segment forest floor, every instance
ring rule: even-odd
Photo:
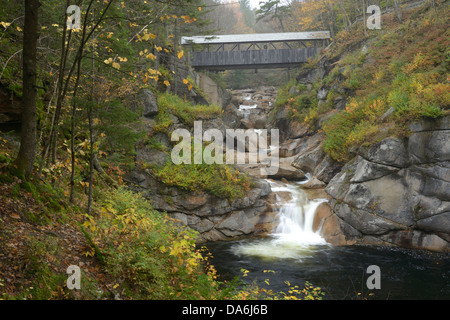
[[[52,218],[52,222],[44,225],[30,221],[30,216],[34,214],[40,214],[43,204],[39,204],[31,193],[21,190],[17,196],[13,195],[15,187],[19,181],[0,184],[0,298],[20,298],[25,299],[43,296],[57,299],[80,298],[87,293],[68,289],[65,281],[70,275],[66,273],[69,265],[76,265],[81,267],[87,279],[95,280],[97,293],[106,292],[114,285],[102,269],[100,262],[91,252],[91,248],[85,236],[80,230],[79,223],[75,218],[67,217]],[[34,287],[36,283],[39,283],[38,288]]]

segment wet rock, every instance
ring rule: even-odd
[[[301,186],[304,189],[316,189],[323,188],[327,185],[326,184],[318,179],[314,176]]]
[[[340,227],[340,221],[338,217],[334,214],[331,208],[328,203],[324,202],[317,207],[316,212],[313,223],[313,230],[318,233],[329,243],[333,245],[345,245],[349,244],[346,239]]]
[[[306,176],[304,172],[292,166],[285,164],[280,164],[279,168],[277,173],[270,176],[273,179],[283,179],[283,178],[289,181],[295,181],[302,180],[306,179]]]

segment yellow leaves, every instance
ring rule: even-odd
[[[139,52],[140,57],[141,56],[146,55],[144,56],[148,59],[155,60],[156,58],[156,56],[152,53],[147,51],[149,50],[147,49],[144,50]]]
[[[184,51],[182,50],[178,52],[177,55],[178,59],[181,59],[184,55]]]
[[[239,270],[241,271],[243,275],[241,276],[245,277],[248,276],[249,270],[242,268]]]
[[[200,11],[202,11],[202,7],[199,6],[198,9],[198,11],[202,12]]]
[[[143,82],[146,83],[147,83],[150,78],[151,80],[158,81],[160,75],[161,77],[161,72],[158,70],[150,68],[150,69],[147,70],[147,72],[144,77]]]
[[[93,232],[95,232],[97,229],[97,225],[95,220],[93,216],[87,214],[83,214],[83,215],[86,219],[84,223],[81,225],[85,228],[89,229]]]
[[[162,83],[164,83],[164,85],[168,86],[166,87],[170,86],[170,82],[167,80],[166,80]]]
[[[169,255],[175,258],[176,265],[172,267],[172,272],[177,272],[182,268],[188,272],[188,274],[192,274],[194,271],[199,269],[203,260],[203,257],[200,252],[194,251],[195,247],[195,240],[190,237],[189,235],[185,234],[183,239],[178,239],[174,241],[172,247],[168,248],[164,247],[165,246],[160,247],[161,252],[169,252]]]
[[[112,38],[112,37],[114,33],[112,32],[108,32],[106,38],[108,39]]]
[[[153,34],[146,31],[145,31],[144,35],[141,37],[140,38],[141,40],[148,41],[151,37],[151,39],[155,39],[157,36]]]
[[[91,257],[95,256],[95,248],[91,247],[87,248],[86,252],[84,252],[85,256],[87,257]]]
[[[11,24],[12,23],[0,21],[0,25],[4,27],[3,28],[7,29]]]
[[[147,70],[148,74],[151,75],[161,75],[161,72],[159,70],[153,69],[151,69],[151,68]]]
[[[105,60],[104,59],[103,63],[108,64],[112,63],[111,64],[111,66],[115,69],[120,69],[120,64],[118,62],[114,61],[113,62],[113,58],[109,58]],[[119,56],[119,61],[128,61],[128,59],[126,58],[120,58]]]
[[[155,48],[158,52],[162,51],[162,47],[160,46],[156,46],[155,44]]]
[[[146,58],[153,60],[157,59],[156,58],[156,56],[154,54],[150,53],[149,52],[146,56]]]
[[[411,74],[417,70],[420,69],[426,69],[429,65],[430,67],[433,63],[429,57],[419,52],[414,58],[414,60],[410,63],[406,65],[402,68],[402,71],[406,74]]]

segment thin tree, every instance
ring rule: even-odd
[[[23,44],[23,74],[22,117],[21,142],[19,152],[15,162],[17,166],[17,172],[20,177],[27,177],[32,174],[36,148],[36,97],[37,93],[36,86],[36,79],[37,75],[36,66],[36,59],[38,32],[38,16],[39,0],[25,0],[25,18]]]
[[[393,0],[393,4],[396,17],[399,23],[402,23],[402,10],[400,5],[399,0]]]
[[[78,60],[82,58],[83,49],[84,47],[103,20],[107,12],[114,0],[110,0],[102,10],[102,13],[100,17],[95,23],[88,34],[84,38],[80,43],[73,62],[71,67],[64,82],[64,85],[60,88],[56,105],[54,117],[49,139],[47,147],[44,151],[44,158],[50,155],[50,162],[54,163],[56,160],[57,140],[59,128],[58,124],[60,120],[61,115],[61,111],[66,94],[68,92],[69,84],[71,83],[71,79],[78,63]],[[91,0],[88,5],[85,15],[88,15],[94,3],[94,0]],[[59,75],[62,77],[64,75]]]
[[[272,20],[277,19],[280,25],[281,31],[285,33],[285,29],[283,21],[284,16],[288,15],[289,13],[289,7],[280,5],[280,0],[271,0],[264,3],[260,2],[260,9],[256,10],[257,18],[256,20],[257,22],[267,17],[271,17]]]

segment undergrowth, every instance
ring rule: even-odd
[[[334,108],[337,101],[344,100],[345,105],[321,125],[326,137],[323,149],[335,160],[341,162],[348,161],[360,146],[369,145],[391,135],[408,136],[408,124],[421,118],[438,118],[450,110],[450,86],[448,76],[450,64],[448,17],[448,5],[442,4],[437,12],[426,5],[410,13],[402,24],[395,21],[392,15],[383,15],[383,29],[371,31],[365,36],[361,24],[355,24],[351,30],[340,32],[335,39],[337,44],[324,54],[328,60],[333,62],[324,78],[309,85],[292,82],[281,89],[275,108],[285,108],[288,118],[302,122],[314,129],[318,119]],[[328,91],[324,100],[317,101],[317,92],[323,88]],[[307,68],[318,68],[319,58],[309,64]]]

